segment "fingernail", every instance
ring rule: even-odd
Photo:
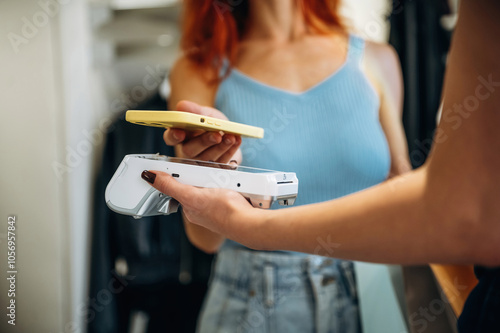
[[[176,132],[177,131],[172,131],[172,135],[175,140],[180,140],[180,138]]]
[[[157,175],[147,170],[145,170],[141,173],[141,177],[145,180],[151,184],[155,184],[154,183],[156,176]]]
[[[224,141],[224,143],[228,145],[233,144],[233,141],[229,138],[225,138]]]
[[[209,140],[214,143],[217,143],[218,141],[215,135],[213,134],[211,135],[210,136]]]

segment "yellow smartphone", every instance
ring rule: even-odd
[[[155,111],[133,110],[126,111],[126,121],[136,124],[148,126],[168,128],[178,128],[188,130],[222,131],[228,133],[239,135],[244,137],[259,138],[264,138],[264,129],[262,128],[219,119],[187,112],[177,111]]]

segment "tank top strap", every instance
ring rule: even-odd
[[[348,61],[352,62],[359,65],[361,62],[364,52],[365,44],[365,40],[361,37],[357,35],[351,34],[349,36],[348,49],[348,53],[347,55]]]

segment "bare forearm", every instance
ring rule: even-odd
[[[225,237],[217,233],[215,233],[201,226],[192,223],[187,220],[183,215],[184,225],[187,236],[191,243],[199,249],[207,253],[216,253],[224,241]]]
[[[439,209],[440,202],[431,202],[436,198],[429,194],[425,182],[426,170],[422,169],[392,179],[380,185],[355,194],[333,201],[272,212],[259,226],[260,231],[250,231],[267,237],[260,236],[258,241],[249,245],[258,248],[271,250],[278,249],[290,250],[355,260],[390,263],[416,264],[430,262],[454,262],[469,263],[477,261],[476,254],[467,247],[473,236],[468,219],[457,220],[457,215],[466,214],[467,207],[457,207],[456,214],[445,214]],[[247,234],[242,237],[249,239],[253,237]],[[472,233],[463,233],[467,229]]]
[[[424,209],[420,200],[423,196],[424,190],[421,185],[421,172],[414,172],[409,174],[404,178],[396,177],[383,184],[337,200],[272,212],[268,220],[262,223],[261,227],[266,235],[279,235],[279,237],[270,237],[255,246],[269,249],[283,249],[364,261],[411,263],[423,262],[426,255],[419,257],[421,246],[415,243],[406,251],[400,250],[407,247],[405,243],[409,237],[415,237],[415,232],[422,233],[421,242],[426,242],[428,231],[425,225],[415,225],[422,220],[421,215]],[[414,207],[420,201],[420,207]],[[407,218],[402,222],[402,216]]]

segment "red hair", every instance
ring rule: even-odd
[[[181,41],[181,47],[188,58],[201,68],[215,71],[216,74],[222,69],[224,59],[228,59],[230,64],[234,63],[237,47],[245,31],[249,15],[249,0],[239,0],[236,5],[234,0],[184,0],[183,35]],[[301,8],[306,23],[311,30],[319,34],[327,34],[339,29],[344,30],[344,26],[338,14],[339,0],[297,0]]]

